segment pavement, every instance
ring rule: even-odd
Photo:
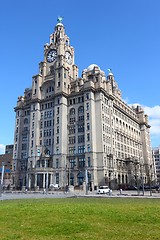
[[[137,191],[122,191],[122,193],[118,192],[120,191],[114,190],[113,189],[112,194],[97,194],[96,191],[91,191],[93,192],[87,191],[89,192],[75,190],[74,192],[67,192],[67,193],[60,191],[51,191],[45,192],[41,191],[37,192],[31,191],[26,192],[18,191],[8,191],[2,192],[2,194],[0,196],[0,200],[6,200],[23,199],[27,199],[34,198],[32,199],[49,198],[73,198],[78,197],[76,198],[85,197],[90,198],[88,197],[97,198],[128,198],[132,197],[137,198],[160,198],[160,193],[156,192],[145,191],[144,194],[144,196],[142,192],[139,193],[139,195]]]

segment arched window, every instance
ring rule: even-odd
[[[75,110],[76,109],[72,108],[70,110],[70,115],[74,115],[75,114]]]
[[[28,124],[28,119],[26,117],[24,120],[24,124]]]

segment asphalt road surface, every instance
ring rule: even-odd
[[[69,192],[65,193],[60,191],[48,192],[34,192],[28,191],[27,193],[19,191],[15,192],[16,191],[10,192],[2,192],[2,194],[0,196],[0,200],[4,200],[21,199],[25,199],[32,198],[36,199],[41,198],[64,198],[83,197],[104,197],[102,198],[111,197],[122,197],[126,198],[127,197],[146,198],[160,198],[160,193],[156,192],[145,191],[144,195],[144,197],[142,192],[138,193],[137,191],[122,191],[122,193],[118,192],[120,191],[113,190],[111,194],[97,194],[96,191],[89,192],[87,193],[84,191],[77,191],[77,190],[73,192]]]

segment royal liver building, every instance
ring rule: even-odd
[[[90,190],[95,189],[100,185],[108,185],[113,189],[120,186],[135,185],[151,182],[155,180],[154,161],[153,163],[150,141],[150,128],[147,117],[139,106],[131,107],[126,104],[121,97],[121,93],[110,68],[107,75],[101,70],[99,66],[92,64],[82,72],[82,76],[78,78],[78,68],[75,64],[74,59],[74,49],[70,44],[70,39],[66,34],[62,19],[58,17],[58,22],[55,27],[55,31],[50,35],[49,42],[44,47],[44,60],[39,63],[39,73],[32,78],[32,88],[25,88],[24,95],[19,97],[15,108],[16,118],[14,137],[13,172],[13,180],[15,188],[21,188],[25,186],[30,189],[40,189],[47,188],[52,184],[57,184],[61,187],[68,185],[78,187],[87,185]]]

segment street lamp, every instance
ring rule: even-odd
[[[0,198],[2,194],[3,183],[4,171],[4,162],[2,162],[2,171],[1,176],[0,189]]]
[[[142,186],[142,194],[144,197],[144,181],[143,170],[142,172],[143,168],[143,165],[140,165],[141,172]]]
[[[88,195],[88,172],[87,165],[85,169],[85,173],[86,187],[86,195]]]

